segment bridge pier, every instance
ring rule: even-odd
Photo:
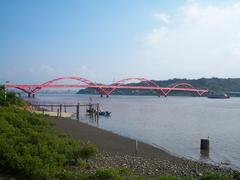
[[[103,98],[104,94],[100,94],[100,97]],[[107,94],[105,94],[107,99],[108,97],[109,99],[109,95]]]
[[[32,98],[30,97],[35,98],[35,94],[28,93],[28,98]]]

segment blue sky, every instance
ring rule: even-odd
[[[40,0],[0,0],[0,84],[8,80],[15,83],[40,83],[61,76],[81,76],[99,82],[109,83],[113,81],[129,77],[143,77],[150,79],[189,78],[212,77],[240,77],[240,13],[240,5],[238,1],[230,0],[204,0],[200,1],[188,0],[123,0],[119,1],[105,0]]]

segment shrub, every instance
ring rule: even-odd
[[[77,166],[81,169],[83,169],[87,167],[87,165],[86,161],[82,160],[83,159],[78,159],[77,162]]]
[[[0,86],[0,105],[3,106],[15,105],[16,106],[26,106],[27,104],[27,103],[15,95],[17,94],[13,92],[6,92],[5,88],[4,86]]]
[[[206,175],[205,175],[201,177],[201,180],[230,180],[230,178],[217,173],[211,173]]]
[[[179,180],[177,177],[173,176],[163,176],[158,179],[160,180]]]
[[[233,177],[235,180],[240,180],[240,172],[234,172]]]
[[[101,168],[103,169],[99,169],[96,171],[95,178],[95,179],[102,180],[119,180],[124,179],[124,177],[120,175],[119,171],[117,169],[107,168],[109,169],[105,168]]]
[[[88,143],[86,143],[79,152],[79,157],[86,160],[87,162],[89,158],[93,156],[97,153],[97,149],[95,145]]]
[[[68,163],[73,159],[77,148],[83,155],[83,157],[88,158],[97,150],[89,144],[84,145],[82,142],[73,140],[66,136],[58,136],[49,124],[43,120],[41,115],[34,114],[29,112],[17,109],[13,107],[0,107],[0,167],[7,171],[13,175],[30,179],[35,179],[56,178]],[[65,176],[70,176],[71,172],[67,172]]]

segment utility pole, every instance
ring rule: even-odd
[[[11,81],[6,81],[5,84],[4,88],[5,88],[4,92],[5,90],[5,102],[7,99],[7,89],[6,84],[10,82]]]

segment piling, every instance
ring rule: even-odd
[[[200,145],[200,149],[203,150],[209,150],[209,139],[201,139]]]
[[[90,116],[92,119],[93,117],[93,108],[91,103],[89,103]]]
[[[139,154],[138,153],[138,140],[135,140],[135,155]]]
[[[209,150],[200,150],[200,155],[202,156],[200,156],[202,159],[209,158]]]
[[[53,112],[53,105],[51,105],[51,112]]]
[[[97,109],[96,113],[97,117],[97,120],[99,120],[99,103],[97,103]]]
[[[60,104],[60,113],[59,114],[61,118],[62,108],[62,104]]]
[[[79,102],[76,107],[76,116],[79,121]]]
[[[64,108],[65,114],[67,112],[66,109],[66,105],[65,103]]]

